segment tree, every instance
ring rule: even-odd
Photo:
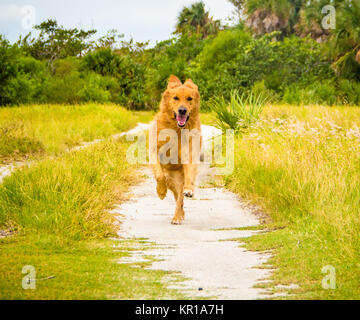
[[[9,82],[18,75],[18,71],[17,64],[16,64],[18,56],[18,51],[16,47],[11,45],[8,40],[4,38],[0,34],[0,105],[4,105],[10,103],[12,99],[9,99]]]
[[[73,56],[82,56],[85,51],[92,45],[87,40],[98,31],[92,30],[86,31],[75,28],[71,29],[66,29],[58,24],[56,20],[50,19],[34,27],[37,30],[41,32],[37,38],[31,38],[31,32],[23,40],[20,37],[19,44],[25,53],[30,55],[39,60],[47,60],[52,71],[54,71],[53,65],[55,60]]]
[[[177,20],[176,29],[174,34],[198,34],[202,34],[204,39],[205,38],[212,34],[216,34],[221,28],[221,24],[219,20],[215,20],[210,16],[209,11],[205,11],[205,4],[201,1],[193,4],[189,7],[184,7],[180,13]]]
[[[244,6],[247,17],[246,24],[253,32],[256,35],[262,35],[276,31],[280,31],[282,36],[287,36],[295,33],[295,27],[299,20],[300,16],[300,10],[306,1],[304,0],[245,0]]]
[[[118,42],[120,39],[124,37],[124,34],[118,34],[118,32],[116,29],[112,29],[108,31],[107,34],[101,37],[94,43],[94,47],[98,49],[101,48],[109,48],[114,49],[114,47]]]
[[[336,28],[330,31],[328,51],[329,56],[334,60],[333,67],[337,74],[360,80],[360,30],[359,26],[360,16],[360,4],[358,1],[346,0],[338,1],[335,2],[336,16]]]
[[[338,0],[330,3],[335,8],[336,18],[335,29],[324,29],[322,25],[323,20],[329,13],[324,13],[322,9],[329,3],[329,0],[318,0],[316,1],[311,1],[302,7],[301,12],[301,18],[296,27],[297,34],[302,37],[308,35],[320,42],[325,42],[325,50],[329,57],[333,62],[332,66],[338,75],[342,75],[347,77],[360,79],[360,30],[359,26],[360,16],[360,3],[356,0]]]
[[[243,13],[244,5],[246,0],[228,0],[235,8],[234,12],[235,16],[239,23],[241,21],[243,17]]]

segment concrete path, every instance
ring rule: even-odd
[[[132,189],[131,200],[118,206],[113,212],[122,215],[119,236],[131,239],[145,238],[156,243],[156,249],[141,251],[135,251],[132,258],[119,262],[123,263],[136,262],[146,260],[146,256],[153,255],[157,260],[149,268],[177,272],[188,279],[186,281],[170,283],[170,288],[182,289],[189,297],[211,297],[221,299],[256,299],[265,297],[260,293],[264,290],[252,288],[257,282],[269,276],[269,270],[255,268],[266,262],[269,256],[261,253],[248,251],[239,246],[238,242],[231,239],[251,236],[255,232],[232,230],[240,227],[255,226],[259,224],[257,217],[239,201],[236,195],[223,189],[212,187],[208,184],[213,180],[213,174],[209,165],[204,164],[199,167],[198,187],[195,192],[195,199],[185,199],[185,220],[181,226],[175,226],[170,224],[175,208],[173,196],[169,192],[166,198],[161,201],[156,194],[156,183],[150,170],[145,167],[140,171],[148,177],[139,185]],[[208,137],[215,133],[214,127],[202,128],[203,134]]]

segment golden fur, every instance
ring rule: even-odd
[[[200,138],[200,121],[199,117],[200,105],[200,97],[198,88],[189,78],[183,85],[177,77],[172,75],[169,79],[167,90],[163,93],[160,107],[160,111],[155,118],[156,130],[153,129],[153,136],[156,133],[157,146],[156,151],[156,164],[152,164],[152,168],[157,184],[157,192],[160,199],[164,199],[167,193],[167,190],[171,190],[174,195],[176,206],[175,214],[172,220],[172,224],[180,224],[184,218],[184,213],[183,206],[184,196],[189,197],[193,197],[194,193],[194,185],[197,173],[197,164],[192,161],[192,147],[196,148],[195,152],[200,154],[201,142],[201,137],[199,144],[195,144],[192,136],[188,141],[189,159],[189,161],[181,164],[181,147],[181,136],[182,130],[187,129],[190,131],[197,128]],[[165,129],[172,129],[177,134],[178,156],[177,163],[162,164],[160,160],[161,147],[171,139],[159,141],[159,133]],[[184,118],[188,121],[183,126]]]

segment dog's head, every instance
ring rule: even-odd
[[[184,84],[175,76],[173,75],[169,77],[168,86],[166,90],[163,94],[163,99],[161,107],[162,111],[168,113],[170,117],[172,117],[177,124],[177,127],[184,128],[191,117],[195,117],[199,115],[200,101],[200,97],[198,88],[189,78]]]

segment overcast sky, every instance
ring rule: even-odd
[[[0,34],[4,34],[12,42],[16,41],[20,34],[27,34],[31,29],[31,25],[39,23],[49,18],[55,18],[61,26],[99,30],[98,36],[105,34],[109,29],[116,29],[128,39],[132,36],[137,41],[151,40],[153,45],[157,41],[168,39],[173,31],[179,11],[186,5],[196,2],[196,0],[132,0],[128,1],[122,0],[58,0],[0,0]],[[220,19],[224,21],[231,16],[232,6],[227,0],[204,0],[206,7],[215,19]]]

